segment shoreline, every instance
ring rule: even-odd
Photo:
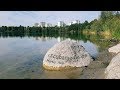
[[[107,49],[103,51],[102,51],[94,61],[93,61],[86,67],[77,68],[71,69],[70,68],[65,70],[55,71],[48,70],[44,70],[44,75],[48,77],[44,77],[44,78],[51,79],[60,79],[58,78],[63,79],[105,79],[105,75],[104,72],[106,68],[109,64],[112,59],[112,58],[114,55],[109,53],[107,50]]]
[[[105,73],[104,72],[107,67],[112,59],[115,55],[115,54],[110,53],[109,54],[108,49],[105,50],[99,53],[98,57],[93,61],[91,62],[87,68],[83,69],[82,75],[81,75],[79,79],[105,79]]]

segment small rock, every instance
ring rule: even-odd
[[[109,52],[115,53],[119,53],[120,51],[120,44],[118,44],[108,49]]]

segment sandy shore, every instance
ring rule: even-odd
[[[80,79],[104,79],[104,72],[106,68],[109,64],[111,60],[111,59],[113,56],[109,54],[109,53],[106,49],[104,52],[100,53],[99,57],[97,57],[95,61],[91,62],[89,66],[87,68],[83,69],[83,72],[81,76],[80,75]]]
[[[44,70],[44,77],[42,78],[49,79],[104,79],[105,75],[104,76],[104,72],[106,68],[109,64],[111,60],[114,56],[114,54],[110,54],[108,51],[108,49],[105,50],[99,54],[97,58],[93,61],[90,63],[88,67],[83,67],[75,69],[68,70],[58,71],[54,71]]]
[[[116,54],[110,53],[108,50],[109,48],[117,44],[119,42],[114,43],[114,42],[109,46],[104,50],[105,51],[100,52],[98,56],[95,60],[96,61],[91,62],[89,66],[87,68],[83,68],[83,70],[81,76],[80,75],[79,79],[104,79],[105,77],[105,73],[104,72],[106,68],[109,64],[112,59]]]

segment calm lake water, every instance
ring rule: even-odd
[[[7,38],[0,37],[0,79],[43,79],[60,78],[66,78],[70,79],[71,78],[79,78],[81,73],[81,69],[64,71],[49,71],[45,70],[42,66],[42,62],[45,55],[48,50],[55,44],[61,41],[67,39],[71,39],[69,38],[64,38],[56,37],[58,38],[50,37],[13,37],[5,37]],[[97,40],[97,39],[92,38],[92,40],[85,40],[87,41],[81,40],[77,40],[80,44],[84,46],[87,51],[92,55],[90,56],[97,57],[99,53],[103,51],[109,44],[110,43],[104,42],[103,43],[100,41],[96,42]]]

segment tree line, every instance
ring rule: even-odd
[[[31,27],[29,26],[25,27],[20,25],[21,26],[4,26],[0,27],[0,35],[6,35],[13,36],[11,35],[21,36],[19,35],[24,36],[30,36],[30,35],[34,36],[38,35],[37,36],[43,35],[44,36],[52,36],[52,35],[56,36],[60,35],[61,36],[65,34],[73,34],[77,35],[78,33],[78,35],[82,33],[82,34],[85,33],[90,34],[88,33],[94,32],[96,34],[100,34],[111,35],[111,36],[116,38],[120,37],[120,13],[117,11],[101,11],[101,13],[98,19],[94,19],[93,21],[89,22],[86,20],[85,22],[77,24],[73,24],[69,26],[60,27],[54,26],[56,27],[34,27],[36,26]]]
[[[90,32],[88,33],[93,32],[96,34],[100,34],[104,35],[108,36],[106,35],[113,37],[111,38],[116,38],[116,39],[120,38],[120,13],[117,11],[101,11],[101,13],[97,21],[97,19],[96,19],[90,22],[92,23],[89,29],[87,27],[85,31]]]

